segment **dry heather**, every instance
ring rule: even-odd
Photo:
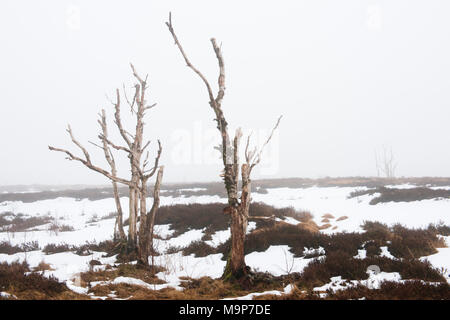
[[[136,265],[124,263],[113,267],[108,265],[105,270],[95,271],[91,271],[85,272],[80,274],[81,285],[85,287],[89,287],[91,282],[102,281],[111,281],[120,276],[126,277],[130,277],[134,278],[139,279],[149,284],[162,284],[166,282],[155,276],[155,274],[165,270],[157,265],[153,270],[149,267],[144,267]]]
[[[146,300],[153,299],[168,300],[172,299],[183,300],[214,300],[232,297],[237,297],[247,295],[253,292],[261,292],[271,290],[281,290],[290,280],[286,277],[274,277],[270,275],[261,273],[254,274],[253,285],[252,290],[244,290],[238,284],[234,283],[225,282],[219,279],[213,279],[209,277],[203,277],[198,279],[184,278],[181,285],[183,288],[182,292],[173,288],[166,288],[159,290],[150,290],[146,288],[134,285],[126,284],[111,284],[97,285],[89,290],[95,295],[104,297],[109,296],[113,291],[116,298],[136,300]]]
[[[67,288],[66,285],[59,282],[53,277],[48,278],[36,272],[30,272],[29,266],[25,263],[14,263],[10,264],[4,263],[0,263],[0,291],[9,293],[18,299],[25,300],[33,299],[34,300],[62,300],[89,299],[86,296],[77,294]]]

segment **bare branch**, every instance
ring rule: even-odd
[[[157,155],[155,158],[154,166],[149,172],[146,176],[145,174],[146,179],[147,179],[153,176],[157,169],[159,165],[159,161],[161,156],[162,150],[162,146],[160,140],[158,140],[158,145],[159,147]]]
[[[82,163],[87,167],[94,171],[98,172],[102,174],[113,181],[134,187],[133,183],[127,180],[112,175],[110,172],[92,164],[92,163],[85,160],[74,155],[69,151],[64,149],[52,147],[53,146],[48,146],[49,150],[54,151],[56,151],[64,153],[68,155],[68,159],[78,161]]]
[[[280,116],[277,121],[270,134],[265,142],[257,154],[254,160],[253,159],[253,163],[250,164],[249,173],[250,174],[252,170],[261,160],[261,156],[263,151],[265,147],[270,141],[272,138],[275,131],[278,127],[282,118],[282,116]]]
[[[221,106],[221,103],[223,99],[225,92],[225,68],[224,61],[221,50],[221,47],[218,47],[215,38],[212,38],[211,41],[214,50],[219,64],[219,69],[220,71],[218,81],[219,90],[217,96],[215,100],[217,106]]]
[[[130,149],[132,148],[132,143],[130,140],[128,135],[130,135],[123,127],[121,120],[120,109],[120,94],[119,89],[116,89],[116,103],[114,104],[115,108],[115,122],[117,126],[122,137]]]
[[[72,142],[80,148],[84,154],[85,157],[87,162],[89,163],[91,162],[89,153],[88,152],[76,139],[73,134],[71,128],[69,124],[68,127],[66,131],[68,132],[71,138]]]
[[[166,24],[174,40],[188,67],[194,71],[201,79],[204,83],[207,89],[209,97],[209,103],[216,115],[217,127],[221,133],[222,139],[222,156],[224,165],[230,164],[230,160],[227,156],[229,153],[231,144],[227,130],[227,123],[221,108],[221,103],[223,99],[225,90],[225,75],[224,62],[220,47],[218,47],[214,38],[211,41],[219,64],[220,72],[218,83],[219,83],[219,91],[216,98],[214,95],[211,86],[206,78],[197,68],[192,65],[176,35],[172,24],[171,13],[169,13],[169,20]]]
[[[136,113],[136,111],[134,109],[134,105],[136,101],[137,91],[136,86],[138,86],[137,84],[135,87],[136,91],[133,98],[132,102],[130,102],[127,96],[126,92],[125,85],[123,85],[123,90],[125,99],[130,107],[130,109],[132,113]]]
[[[148,75],[147,75],[145,80],[142,79],[138,74],[135,69],[134,65],[131,62],[130,65],[134,76],[139,82],[142,86],[142,87],[146,87],[145,86],[147,79]]]
[[[169,13],[169,20],[166,24],[175,42],[175,44],[178,48],[184,59],[188,67],[190,68],[201,78],[205,85],[207,89],[210,101],[215,101],[215,99],[210,85],[205,76],[195,67],[192,64],[188,58],[182,46],[177,37],[173,28],[171,16],[171,13]],[[215,104],[214,106],[211,107],[215,107]]]

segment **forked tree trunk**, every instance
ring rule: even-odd
[[[177,46],[185,61],[186,65],[196,73],[204,83],[208,92],[210,106],[213,110],[216,116],[217,128],[220,132],[221,136],[221,148],[219,148],[222,156],[224,168],[223,176],[228,199],[228,206],[225,211],[231,214],[231,223],[230,223],[232,247],[222,279],[229,280],[234,279],[248,281],[248,269],[245,263],[244,245],[248,219],[251,190],[250,176],[252,168],[260,162],[262,150],[272,137],[273,132],[278,126],[281,116],[268,139],[258,153],[248,150],[250,137],[248,137],[245,153],[246,161],[241,167],[242,181],[241,196],[239,200],[238,195],[239,167],[239,140],[242,135],[242,131],[238,128],[232,146],[228,131],[228,124],[222,110],[222,103],[225,93],[225,67],[224,60],[222,55],[221,46],[217,45],[216,41],[213,37],[211,41],[219,66],[218,91],[215,96],[211,86],[206,78],[197,68],[192,65],[178,39],[175,33],[172,23],[171,14],[169,14],[169,20],[166,24]]]
[[[249,212],[251,197],[251,181],[249,177],[249,167],[247,164],[243,164],[241,169],[242,177],[242,189],[240,203],[237,207],[232,207],[230,212],[231,218],[230,230],[231,232],[231,250],[223,276],[223,279],[228,280],[231,278],[240,279],[245,278],[249,272],[245,262],[245,255],[244,246],[248,223]]]
[[[114,195],[117,211],[117,218],[114,231],[115,239],[126,239],[123,227],[123,214],[118,191],[117,182],[129,186],[129,225],[127,246],[121,246],[121,253],[134,260],[135,256],[140,256],[144,264],[148,265],[148,248],[149,236],[146,207],[146,182],[158,171],[162,147],[158,139],[159,150],[154,163],[154,168],[147,168],[149,153],[148,149],[146,159],[141,163],[142,155],[150,143],[143,144],[144,134],[144,117],[147,110],[152,108],[157,104],[147,105],[146,97],[147,81],[148,76],[141,78],[131,63],[131,67],[134,76],[138,82],[135,86],[135,92],[132,102],[128,100],[124,86],[124,94],[131,111],[136,117],[136,129],[134,134],[129,133],[122,125],[121,114],[121,96],[118,88],[116,92],[116,103],[112,102],[115,109],[114,116],[116,125],[125,144],[118,145],[109,140],[105,110],[101,112],[98,122],[101,126],[102,130],[98,137],[103,145],[92,144],[103,150],[106,159],[110,166],[110,171],[104,169],[93,164],[89,152],[75,138],[69,125],[67,130],[72,141],[84,154],[84,159],[77,156],[67,150],[49,146],[50,150],[66,153],[69,160],[74,160],[80,162],[90,169],[102,174],[112,181]],[[130,165],[131,178],[128,180],[118,177],[114,158],[111,148],[128,154]],[[137,222],[139,213],[141,221],[141,233],[138,238]],[[159,188],[156,192],[158,198],[153,205],[159,206]],[[163,171],[158,175],[159,181],[155,184],[159,187]],[[154,214],[156,209],[152,208]]]
[[[154,186],[153,195],[153,204],[151,209],[147,214],[146,207],[147,188],[146,184],[147,180],[143,179],[143,185],[141,185],[140,194],[140,216],[139,239],[139,255],[138,262],[142,265],[149,266],[149,256],[153,257],[152,258],[152,268],[154,265],[154,257],[155,251],[153,246],[154,226],[156,213],[160,203],[160,188],[163,175],[163,166],[158,171],[156,181]]]

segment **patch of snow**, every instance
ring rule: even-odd
[[[211,235],[212,239],[205,242],[209,245],[213,247],[216,247],[225,242],[231,237],[231,233],[229,229],[226,230],[216,231],[212,236]]]
[[[8,299],[16,299],[18,298],[14,295],[10,294],[6,292],[0,292],[0,297]]]
[[[421,261],[427,260],[431,263],[433,267],[440,270],[443,274],[449,284],[450,284],[450,248],[448,247],[446,248],[437,248],[437,253],[427,256],[420,258]],[[450,236],[442,236],[445,240],[447,246],[450,246]]]
[[[155,239],[154,244],[155,242],[155,247],[161,251],[161,252],[165,252],[169,247],[185,247],[195,241],[201,240],[204,234],[204,229],[193,229],[195,230],[190,230],[182,234],[177,237],[171,238],[168,240],[163,240]]]
[[[383,257],[389,258],[390,259],[397,260],[397,258],[392,255],[389,251],[387,246],[382,246],[381,248],[380,246],[381,252],[380,256]]]
[[[250,267],[263,272],[268,272],[276,276],[285,275],[294,272],[301,272],[306,267],[308,263],[316,258],[307,259],[303,258],[295,258],[293,254],[289,250],[289,246],[285,245],[277,245],[275,246],[270,246],[265,252],[253,252],[245,256],[246,264]]]
[[[227,298],[221,300],[253,300],[254,297],[265,295],[278,295],[287,294],[291,293],[294,287],[290,284],[286,286],[283,291],[275,290],[266,291],[257,293],[251,293],[247,295],[239,297],[231,298]]]
[[[190,191],[194,192],[205,191],[208,189],[206,188],[181,188],[183,189],[178,189],[176,190],[181,192],[185,191]]]
[[[360,249],[362,250],[358,250],[358,254],[353,257],[353,258],[358,259],[366,259],[367,255],[367,251],[364,249]]]
[[[325,249],[323,247],[319,246],[320,247],[316,249],[314,248],[308,248],[304,247],[303,254],[304,255],[324,255],[325,253]]]
[[[382,272],[376,274],[372,272],[369,272],[369,277],[365,280],[348,280],[344,279],[340,276],[330,278],[330,282],[322,286],[314,288],[313,291],[319,292],[320,296],[322,297],[326,296],[326,292],[329,291],[335,292],[339,290],[344,290],[358,285],[362,285],[367,287],[371,289],[379,289],[380,285],[383,281],[393,281],[397,282],[401,281],[401,275],[397,272],[390,272],[392,273]]]

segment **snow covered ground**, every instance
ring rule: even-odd
[[[268,189],[268,194],[253,193],[253,201],[265,203],[279,208],[292,206],[296,209],[308,211],[314,215],[314,220],[319,226],[323,224],[323,215],[328,214],[335,218],[329,218],[330,227],[321,231],[325,233],[342,232],[362,232],[361,225],[364,221],[378,221],[390,225],[399,223],[412,228],[425,227],[432,223],[450,225],[450,199],[379,203],[375,206],[368,203],[374,196],[366,195],[348,199],[349,193],[365,188],[341,187],[311,187],[309,188],[278,188]],[[0,212],[22,213],[28,216],[51,216],[61,224],[72,226],[74,231],[60,232],[56,233],[48,231],[48,226],[42,226],[23,232],[0,232],[0,241],[8,241],[15,246],[32,241],[37,241],[41,247],[50,244],[64,243],[74,245],[80,245],[88,242],[112,239],[115,218],[108,218],[108,214],[115,211],[113,198],[93,201],[85,199],[59,198],[28,203],[17,201],[0,203]],[[9,262],[27,260],[31,267],[35,267],[42,261],[49,263],[54,270],[46,271],[46,275],[52,275],[67,283],[72,290],[83,293],[88,290],[77,285],[77,274],[89,270],[89,262],[93,259],[99,260],[102,264],[114,264],[115,257],[103,258],[103,252],[94,252],[88,256],[81,256],[68,252],[47,255],[40,250],[10,255],[0,253],[0,260]],[[181,290],[179,277],[199,278],[203,276],[220,277],[225,264],[220,253],[201,258],[184,256],[179,252],[158,256],[155,262],[167,269],[156,276],[166,281],[165,285],[156,285],[160,288],[170,286]],[[246,256],[246,261],[249,266],[257,270],[270,272],[274,275],[281,275],[293,272],[301,272],[311,260],[322,258],[294,258],[287,245],[271,246],[264,252],[252,252]],[[202,238],[204,229],[188,231],[176,237],[165,240],[157,240],[155,244],[158,251],[164,253],[169,247],[183,247]],[[217,196],[199,195],[187,197],[161,197],[161,205],[220,202],[225,204],[226,200]],[[447,271],[447,279],[450,283],[450,248],[441,248],[437,254],[426,257],[435,267]],[[230,235],[229,230],[222,230],[214,233],[207,243],[216,246],[226,241]],[[398,274],[382,274],[370,275],[364,284],[368,285],[383,278],[398,281],[402,281]],[[339,288],[344,280],[337,277],[324,286],[316,289],[321,292],[331,288]],[[169,225],[157,225],[155,230],[163,239],[173,233]],[[144,285],[137,279],[122,277],[113,281]],[[128,217],[127,206],[128,198],[121,198],[124,211],[124,219]],[[394,259],[385,246],[381,254]],[[357,257],[365,258],[365,250],[360,250]],[[288,218],[285,222],[296,224],[296,219]],[[255,228],[255,224],[251,223],[248,233]],[[321,248],[304,248],[306,252]],[[408,184],[395,187],[408,188]],[[445,239],[450,246],[450,236]],[[285,287],[285,292],[291,289]],[[204,190],[199,188],[194,191]]]

